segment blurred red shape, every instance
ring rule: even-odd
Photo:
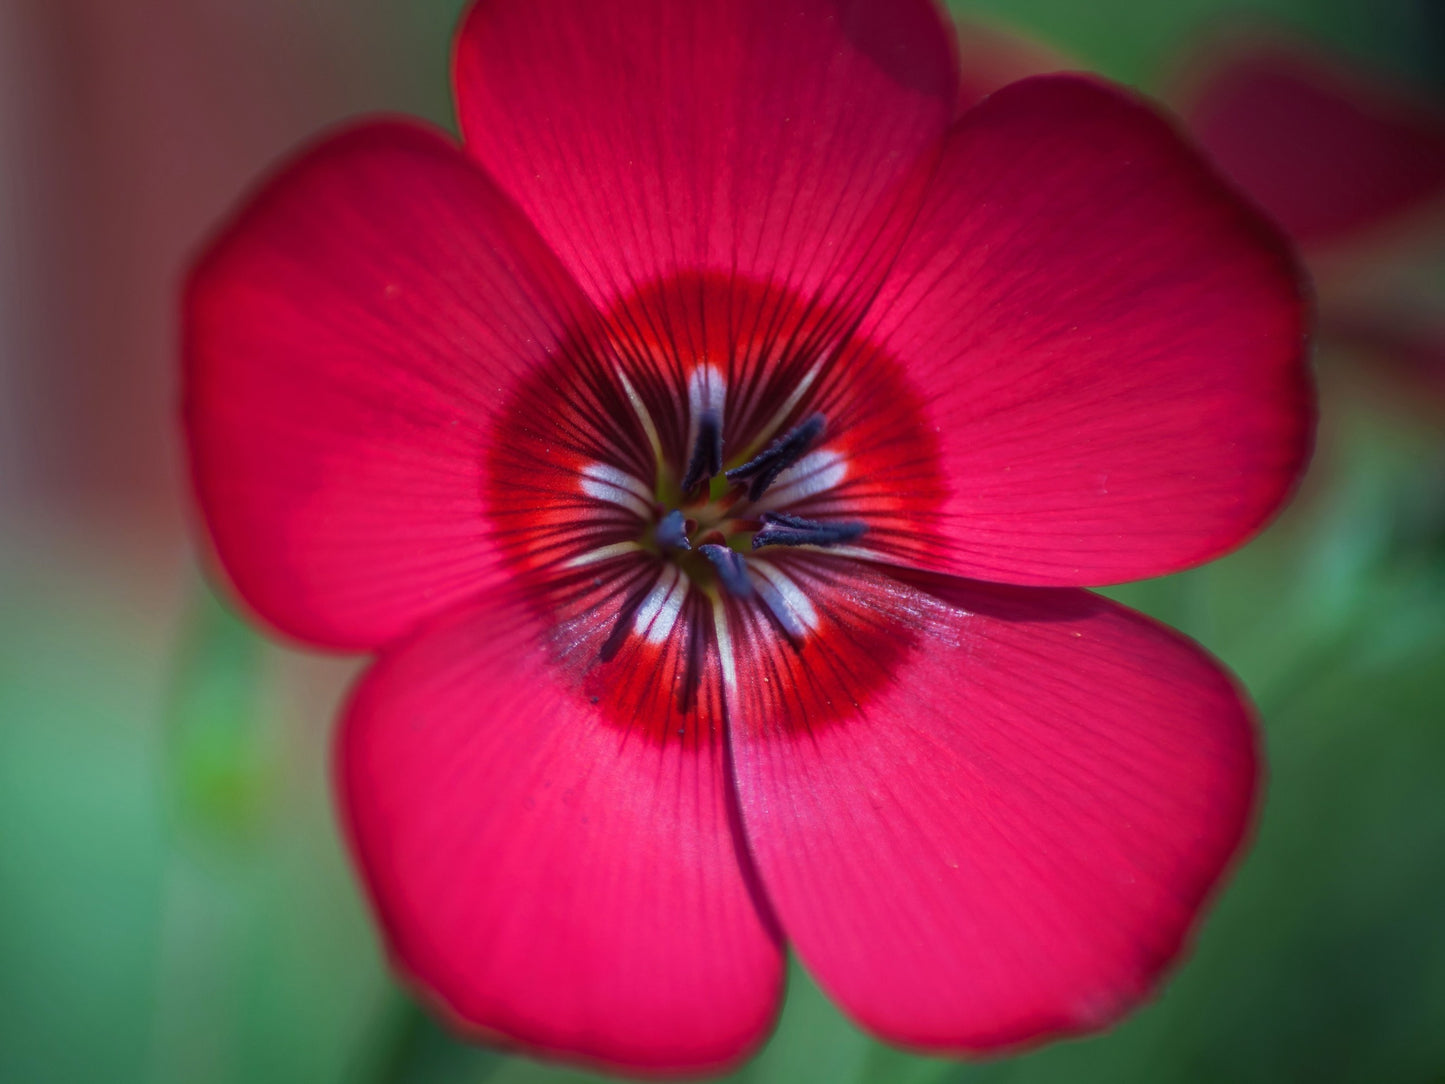
[[[1271,36],[1239,34],[1202,51],[1185,69],[1173,96],[1194,133],[1218,164],[1295,238],[1313,274],[1317,290],[1321,341],[1377,361],[1437,402],[1445,384],[1445,111],[1424,97],[1345,60],[1299,43]]]

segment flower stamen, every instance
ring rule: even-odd
[[[781,473],[798,462],[809,450],[826,428],[826,420],[822,414],[813,414],[772,444],[753,459],[727,472],[726,476],[730,482],[738,483],[749,482],[748,499],[755,501],[760,499]]]
[[[727,384],[723,374],[712,364],[700,364],[689,374],[687,387],[689,412],[691,427],[689,443],[691,453],[681,485],[683,493],[687,494],[702,482],[722,472],[723,417],[726,400]]]
[[[657,543],[664,548],[686,550],[692,549],[688,537],[687,521],[681,510],[675,508],[660,520],[655,531]]]
[[[752,545],[754,550],[770,545],[795,546],[812,545],[826,547],[854,541],[866,532],[866,524],[856,521],[823,522],[783,513],[768,512],[762,516],[764,526],[753,536]]]
[[[713,565],[719,582],[728,591],[741,598],[749,598],[753,592],[753,587],[747,573],[747,562],[741,554],[725,545],[708,544],[700,547],[700,551]]]
[[[721,471],[722,457],[722,425],[720,413],[711,409],[704,409],[697,420],[697,431],[687,469],[681,484],[682,491],[687,494],[703,481],[710,479]]]

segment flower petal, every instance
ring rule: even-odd
[[[456,49],[455,90],[467,147],[514,198],[601,308],[670,280],[675,271],[734,274],[857,313],[876,288],[913,212],[933,154],[955,107],[957,81],[947,17],[929,0],[604,0],[481,0],[465,22]]]
[[[481,453],[500,385],[558,349],[565,328],[585,318],[586,302],[529,229],[468,158],[440,133],[404,122],[373,122],[332,137],[299,158],[267,186],[208,250],[189,282],[185,312],[185,412],[195,486],[215,547],[242,597],[267,620],[292,635],[329,646],[374,647],[404,632],[418,620],[492,583],[498,575],[482,517]]]
[[[1183,112],[1193,132],[1221,167],[1301,243],[1311,248],[1350,241],[1430,202],[1445,200],[1445,117],[1431,112],[1426,105],[1299,46],[1259,44],[1222,50],[1184,93]]]
[[[741,679],[791,666],[776,638],[736,638],[740,692],[730,704],[731,743],[749,846],[786,935],[817,979],[863,1026],[893,1041],[938,1050],[990,1050],[1101,1027],[1147,995],[1180,947],[1246,829],[1256,778],[1255,738],[1248,710],[1226,673],[1195,645],[1133,612],[1078,590],[1041,591],[944,580],[911,586],[861,572],[848,588],[813,592],[823,635],[807,673],[827,689]],[[903,634],[886,682],[875,681],[878,626],[893,621]]]
[[[1284,242],[1239,203],[1157,114],[1126,92],[1081,76],[1043,76],[1010,85],[964,115],[954,128],[929,203],[861,335],[895,355],[931,401],[928,414],[939,435],[942,474],[952,490],[942,509],[953,551],[945,571],[997,581],[1042,585],[1099,584],[1167,573],[1210,559],[1240,543],[1280,505],[1307,458],[1312,428],[1312,394],[1306,367],[1302,291]]]
[[[692,727],[683,735],[649,735],[614,721],[554,664],[554,648],[517,606],[488,607],[461,614],[384,656],[358,687],[339,738],[338,776],[354,849],[398,965],[463,1026],[501,1035],[532,1050],[635,1070],[713,1070],[737,1061],[765,1039],[782,992],[781,944],[756,906],[731,803],[720,727]]]

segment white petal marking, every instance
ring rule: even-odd
[[[884,555],[878,551],[862,546],[839,545],[828,547],[828,553],[833,556],[848,557],[863,560],[880,560]]]
[[[735,696],[737,692],[737,678],[735,657],[728,627],[724,602],[719,596],[713,600],[713,615],[719,654],[719,660],[725,687],[726,695]]]
[[[616,372],[631,406],[637,415],[647,437],[655,460],[660,463],[661,459],[661,444],[655,425],[641,398],[623,371],[619,368]]]
[[[691,449],[697,440],[699,420],[705,410],[710,410],[721,420],[726,398],[726,380],[720,370],[709,364],[699,364],[688,377],[689,433],[687,445]]]
[[[689,376],[688,381],[689,408],[695,416],[705,409],[710,409],[720,414],[724,408],[726,395],[726,383],[725,378],[719,369],[713,365],[704,363],[697,366]]]
[[[675,581],[679,571],[674,565],[669,563],[664,565],[655,584],[636,612],[634,619],[634,630],[640,634],[644,632],[660,610]]]
[[[753,507],[758,512],[780,509],[834,488],[843,482],[849,472],[846,458],[837,452],[827,449],[819,449],[807,454],[791,467],[781,473],[773,484]]]
[[[584,466],[581,471],[581,489],[588,496],[624,507],[638,515],[643,521],[652,518],[651,493],[642,482],[633,476],[601,462],[593,462]]]
[[[653,493],[644,482],[631,474],[601,462],[594,462],[583,467],[582,473],[586,476],[616,487],[630,490],[642,500],[650,502],[653,498]]]
[[[664,603],[661,611],[647,633],[647,638],[651,643],[662,643],[671,632],[677,621],[689,588],[689,580],[685,574],[679,574],[677,581]]]
[[[689,588],[689,578],[673,565],[669,564],[664,566],[655,584],[636,613],[633,626],[635,632],[653,643],[661,643],[667,638],[676,622]]]
[[[567,568],[575,568],[597,563],[630,553],[642,551],[642,546],[635,542],[628,541],[607,545],[585,552],[567,560],[562,567]]]
[[[764,602],[787,631],[792,635],[800,638],[819,627],[820,620],[815,608],[796,582],[779,568],[765,561],[754,559],[750,562],[750,567],[757,572],[754,582]]]

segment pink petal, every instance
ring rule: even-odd
[[[555,0],[485,0],[474,7],[459,37],[454,76],[466,146],[513,197],[602,309],[660,283],[677,292],[674,272],[717,272],[772,284],[785,292],[857,312],[875,290],[917,204],[919,191],[955,105],[957,80],[946,17],[928,0]]]
[[[1245,45],[1216,55],[1185,95],[1183,111],[1193,131],[1217,162],[1301,243],[1311,247],[1349,241],[1429,202],[1445,199],[1445,118],[1423,103],[1303,48],[1280,45]]]
[[[185,305],[185,410],[195,486],[217,552],[242,597],[267,620],[296,637],[333,646],[375,647],[499,578],[482,514],[482,444],[503,383],[555,351],[566,327],[586,304],[526,226],[474,165],[442,135],[407,122],[373,122],[332,137],[299,158],[265,188],[207,251],[190,280]]]
[[[702,1072],[737,1062],[766,1038],[781,994],[781,945],[757,907],[734,824],[720,727],[693,726],[683,735],[649,733],[615,720],[554,664],[554,647],[541,638],[537,622],[514,607],[487,607],[454,618],[383,657],[360,685],[341,729],[337,771],[354,850],[399,967],[461,1024],[541,1052],[633,1070]]]
[[[1010,85],[964,115],[954,128],[928,204],[862,334],[896,355],[930,400],[929,417],[939,436],[941,472],[952,490],[942,509],[953,551],[946,570],[986,579],[1038,585],[1098,584],[1158,575],[1208,560],[1239,544],[1279,507],[1306,461],[1312,433],[1312,393],[1305,363],[1305,312],[1299,280],[1282,240],[1234,198],[1157,114],[1126,92],[1080,76],[1043,76]]]
[[[829,596],[826,641],[803,645],[830,686],[825,698],[796,695],[792,686],[761,682],[742,689],[732,712],[731,739],[747,837],[771,901],[790,941],[821,984],[863,1026],[890,1040],[931,1049],[984,1051],[1102,1027],[1148,994],[1180,947],[1246,829],[1256,780],[1255,737],[1248,709],[1223,669],[1189,641],[1113,603],[1079,591],[1034,591],[940,579],[924,590],[861,574],[850,588]],[[887,682],[872,680],[878,626],[893,621],[902,632]],[[761,663],[746,657],[773,640],[738,638],[739,672]]]

